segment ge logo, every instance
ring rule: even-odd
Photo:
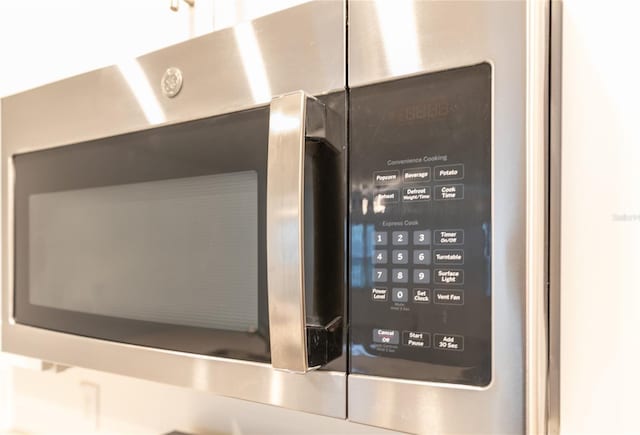
[[[165,72],[161,80],[161,88],[162,92],[166,97],[171,98],[175,97],[180,91],[182,86],[183,80],[182,74],[181,70],[175,67],[169,67]]]

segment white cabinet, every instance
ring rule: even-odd
[[[197,0],[192,8],[181,0],[178,12],[170,10],[170,0],[22,0],[22,1],[0,1],[0,96],[8,95],[53,81],[119,62],[123,59],[132,57],[170,45],[213,30],[213,12],[214,0]]]

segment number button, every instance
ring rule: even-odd
[[[413,243],[416,245],[429,245],[430,243],[431,235],[431,231],[429,230],[422,230],[418,231],[414,231],[413,234]]]
[[[386,232],[375,232],[374,235],[374,244],[377,245],[387,245],[387,239],[388,233]]]
[[[404,288],[393,288],[392,295],[392,301],[395,302],[408,302],[408,289]]]
[[[413,264],[427,265],[431,264],[431,251],[429,250],[414,250],[413,253]]]
[[[396,283],[407,283],[408,281],[408,270],[406,269],[393,269],[392,272],[392,281]]]
[[[374,254],[373,261],[374,264],[386,264],[388,261],[387,255],[387,251],[385,250],[374,250]]]
[[[387,269],[377,268],[376,267],[373,271],[373,281],[376,282],[386,282],[388,278],[387,275]]]
[[[395,264],[407,264],[408,262],[408,251],[406,250],[393,250],[392,253],[392,263]]]
[[[415,269],[413,272],[413,282],[416,283],[422,284],[426,284],[430,283],[430,270],[426,269]]]
[[[406,231],[394,231],[392,234],[393,242],[392,240],[393,245],[407,245],[408,243],[408,232]]]

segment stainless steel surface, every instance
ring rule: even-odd
[[[351,87],[388,80],[397,77],[475,64],[484,61],[492,62],[494,75],[493,122],[493,238],[492,242],[493,258],[492,270],[493,296],[493,383],[483,390],[443,385],[349,375],[349,420],[410,432],[431,433],[522,433],[525,429],[524,315],[525,275],[525,42],[526,2],[458,1],[362,2],[353,0],[349,5],[349,83]]]
[[[103,137],[230,112],[267,103],[273,96],[300,89],[316,94],[345,88],[345,28],[344,1],[309,3],[167,48],[115,66],[95,71],[6,98],[1,101],[2,145],[2,324],[2,350],[71,366],[79,366],[183,386],[243,399],[341,418],[346,417],[346,375],[341,372],[315,372],[302,375],[275,370],[270,365],[166,351],[104,341],[15,324],[13,313],[13,236],[14,224],[13,201],[14,172],[12,155]],[[180,95],[172,99],[164,98],[158,85],[166,67],[180,67],[186,79]]]
[[[267,252],[270,340],[272,364],[275,368],[302,373],[309,371],[306,337],[304,231],[305,161],[306,138],[320,138],[335,149],[340,148],[326,142],[327,132],[331,130],[327,125],[327,110],[323,104],[301,91],[297,91],[273,99],[270,108],[267,193]]]
[[[170,67],[165,72],[162,77],[160,86],[162,91],[163,95],[169,98],[175,97],[180,91],[182,87],[183,81],[182,71],[178,68]]]
[[[302,375],[273,369],[269,364],[247,362],[158,350],[97,340],[20,325],[16,325],[20,333],[4,335],[4,344],[10,352],[33,357],[67,365],[84,367],[215,393],[220,395],[280,406],[292,409],[341,418],[346,418],[346,377],[344,373],[315,371]]]
[[[308,368],[306,333],[304,263],[304,175],[306,108],[307,98],[304,92],[299,91],[275,98],[270,107],[267,194],[267,258],[271,357],[273,367],[296,372],[306,372]]]
[[[549,4],[547,0],[527,1],[526,123],[526,275],[525,330],[526,380],[525,384],[526,398],[526,432],[532,434],[547,433],[547,375],[548,363],[547,272],[548,258],[547,254],[548,220],[548,127],[548,106]]]
[[[549,329],[548,398],[547,411],[548,421],[547,432],[551,434],[560,434],[560,360],[561,356],[560,329],[560,292],[561,272],[560,268],[561,238],[561,147],[562,66],[562,8],[564,4],[560,1],[552,0],[550,10],[550,46],[549,139],[549,228]]]
[[[2,139],[7,154],[31,151],[144,129],[161,124],[171,124],[239,110],[268,103],[274,96],[301,89],[313,95],[345,89],[345,14],[343,1],[317,1],[308,3],[166,48],[114,66],[91,72],[5,98],[3,102],[3,121],[6,126]],[[163,96],[158,85],[166,69],[171,66],[180,68],[185,78],[185,85],[177,98],[168,99]],[[34,120],[38,120],[38,128],[32,128]]]

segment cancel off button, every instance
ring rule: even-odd
[[[430,334],[425,332],[409,331],[403,331],[403,341],[402,343],[404,346],[420,348],[430,348]]]
[[[395,345],[399,344],[399,333],[397,330],[381,329],[373,329],[373,343],[393,344]]]

